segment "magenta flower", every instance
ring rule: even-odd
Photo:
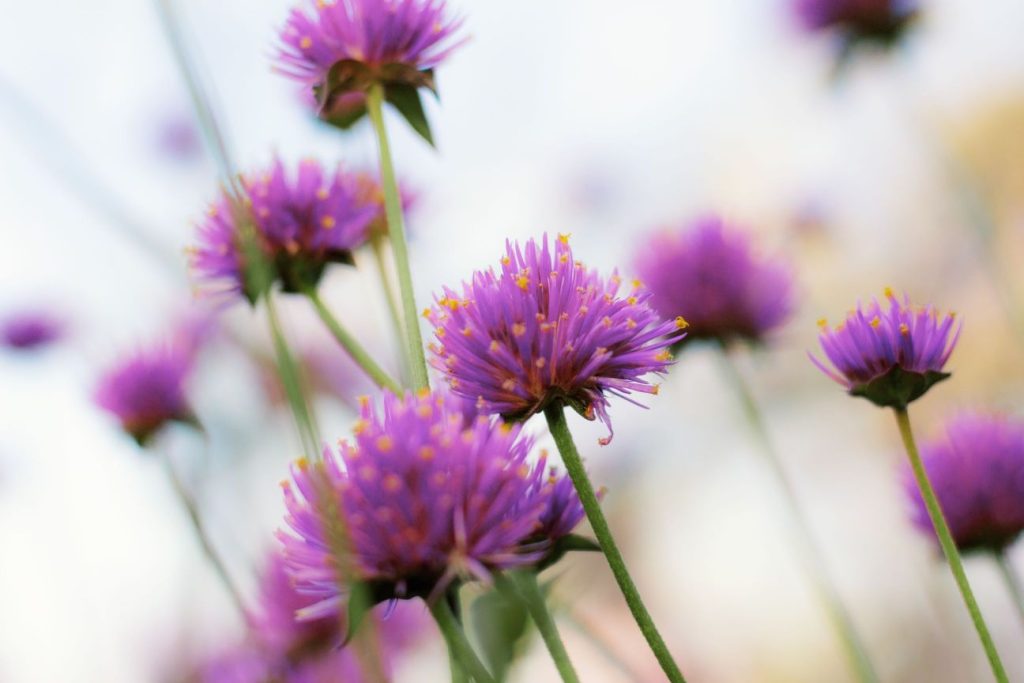
[[[65,322],[51,313],[40,310],[25,310],[8,314],[0,323],[0,345],[16,350],[25,351],[37,349],[51,344],[59,340],[65,334]]]
[[[417,90],[422,86],[434,90],[434,70],[461,42],[453,38],[463,22],[449,18],[444,0],[343,0],[328,2],[319,0],[309,3],[308,10],[294,8],[281,35],[282,46],[278,58],[280,72],[294,79],[315,92],[321,118],[344,128],[350,127],[366,113],[366,92],[375,84],[383,85],[387,99],[415,126],[414,118],[424,118]]]
[[[144,445],[153,435],[170,422],[195,423],[186,395],[185,383],[193,365],[194,355],[192,349],[175,339],[138,350],[120,359],[104,373],[99,382],[94,398],[97,405],[117,418],[123,430],[134,438],[140,445]]]
[[[285,482],[286,521],[293,533],[280,532],[288,569],[300,593],[316,600],[314,605],[299,612],[306,619],[335,611],[343,598],[333,552],[336,525],[323,510],[342,509],[347,526],[357,578],[370,583],[378,599],[437,596],[458,579],[488,579],[492,571],[531,564],[544,557],[545,543],[522,544],[537,529],[547,501],[531,494],[544,470],[526,463],[532,440],[519,435],[519,428],[480,416],[466,428],[464,415],[441,395],[426,393],[400,398],[386,392],[380,414],[366,400],[354,431],[355,444],[341,440],[338,455],[328,450],[322,463],[311,464],[301,459],[292,469],[297,492]]]
[[[922,445],[922,457],[924,465],[956,544],[962,551],[987,550],[1000,551],[1012,543],[1024,529],[1024,421],[998,414],[964,413],[947,422],[945,435]],[[907,467],[904,473],[905,490],[913,505],[912,520],[920,530],[934,538],[933,528],[912,473]]]
[[[915,0],[793,0],[793,13],[804,29],[810,32],[833,31],[847,45],[862,42],[873,42],[887,45],[896,42],[916,17],[919,3]]]
[[[274,552],[269,557],[260,580],[259,603],[258,608],[248,619],[257,641],[265,652],[281,654],[282,658],[297,659],[306,654],[332,649],[342,642],[341,626],[342,612],[326,614],[317,619],[298,621],[295,614],[311,605],[309,599],[296,591],[293,580],[287,573],[284,557],[278,552]]]
[[[811,354],[811,359],[824,373],[849,390],[852,395],[864,397],[880,406],[902,408],[925,393],[932,385],[949,377],[943,369],[957,342],[961,327],[954,324],[954,314],[942,316],[931,306],[922,307],[912,306],[905,295],[901,303],[888,288],[885,293],[888,304],[886,312],[876,299],[866,308],[860,306],[849,313],[845,321],[830,329],[825,320],[819,321],[820,332],[819,340],[825,355],[835,368],[830,368]]]
[[[352,251],[367,241],[370,225],[378,211],[362,198],[361,182],[356,176],[339,168],[329,175],[315,160],[302,161],[294,177],[290,178],[278,158],[267,172],[243,179],[246,208],[235,206],[227,195],[223,195],[212,206],[198,230],[198,245],[190,250],[191,265],[198,278],[206,283],[214,293],[229,294],[243,293],[253,303],[263,291],[255,272],[259,266],[246,259],[247,239],[259,247],[276,280],[287,293],[315,286],[329,263],[352,263]],[[241,218],[254,229],[248,238],[241,230]]]
[[[650,306],[651,293],[635,280],[627,292],[620,294],[621,279],[616,273],[606,280],[573,259],[567,236],[561,236],[550,249],[546,235],[541,243],[530,240],[524,247],[507,243],[500,273],[489,270],[475,273],[471,282],[463,284],[461,293],[445,288],[444,295],[425,314],[435,328],[436,343],[431,344],[431,364],[444,374],[453,392],[477,401],[479,411],[500,414],[509,420],[525,419],[554,402],[566,403],[588,419],[598,418],[612,430],[607,412],[608,394],[627,398],[632,392],[657,393],[657,387],[643,378],[650,373],[664,374],[673,360],[668,348],[682,338],[686,323],[681,316],[664,323]]]
[[[654,235],[644,246],[637,260],[637,271],[652,293],[651,304],[664,317],[682,315],[688,323],[687,339],[715,339],[725,342],[736,340],[762,342],[766,335],[786,321],[793,310],[791,277],[787,268],[778,263],[760,258],[754,253],[749,237],[742,232],[728,229],[721,217],[708,216],[700,219],[683,229]]]

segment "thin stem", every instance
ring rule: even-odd
[[[446,642],[450,653],[454,653],[458,665],[474,680],[478,683],[495,683],[493,678],[473,650],[450,606],[445,598],[441,597],[433,602],[430,606],[430,610]],[[455,683],[458,679],[453,665],[452,681]]]
[[[961,594],[986,653],[995,679],[1001,683],[1008,683],[1008,679],[997,649],[975,598],[962,563],[960,555],[924,467],[914,439],[908,413],[906,408],[893,408],[901,436],[917,483],[933,526]]]
[[[1007,588],[1011,595],[1015,606],[1021,619],[1024,620],[1024,588],[1021,584],[1020,579],[1013,567],[1009,557],[1005,550],[1001,550],[994,553],[994,557],[996,561]]]
[[[846,654],[858,680],[864,683],[876,683],[878,677],[863,642],[856,629],[837,588],[832,581],[821,553],[779,454],[774,449],[762,414],[747,383],[737,367],[728,349],[723,345],[720,354],[725,372],[742,404],[745,417],[760,443],[762,452],[776,478],[785,502],[791,528],[796,532],[800,553],[819,599],[844,647]]]
[[[386,302],[393,329],[400,349],[404,346],[405,333],[394,287],[386,261],[384,247],[385,237],[376,231],[370,241],[371,246]],[[404,367],[406,363],[405,354],[400,352],[401,363]],[[403,374],[408,371],[403,368]]]
[[[578,683],[579,679],[544,598],[540,590],[536,573],[528,570],[496,576],[496,586],[506,595],[523,603],[542,637],[562,680],[566,683]]]
[[[315,288],[307,287],[302,291],[310,300],[321,319],[334,337],[352,359],[375,383],[379,387],[388,389],[397,394],[401,392],[399,384],[388,375],[373,359],[357,340],[348,332],[327,307]]]
[[[565,416],[564,407],[553,402],[544,411],[551,432],[566,468],[575,487],[590,523],[618,585],[637,624],[665,674],[672,683],[684,683],[685,679],[664,642],[642,600],[622,557],[572,438]]]
[[[381,180],[384,196],[386,220],[398,277],[406,335],[407,353],[413,388],[417,390],[429,387],[423,343],[414,295],[401,202],[393,166],[391,153],[383,115],[383,88],[376,83],[367,94],[367,109],[377,137],[380,162]]]
[[[171,457],[164,449],[159,449],[169,480],[176,495],[187,513],[196,538],[205,556],[217,574],[221,582],[244,621],[248,622],[248,616],[241,593],[233,581],[224,562],[215,549],[209,537],[195,501],[177,472]]]

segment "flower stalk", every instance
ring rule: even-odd
[[[435,620],[455,661],[452,668],[452,683],[458,683],[465,680],[462,676],[467,675],[477,683],[495,683],[494,679],[473,650],[459,622],[453,612],[447,600],[442,596],[429,605],[431,613]],[[457,672],[458,668],[462,668],[462,672]]]
[[[495,582],[498,590],[511,599],[521,602],[525,607],[542,638],[561,678],[564,683],[579,683],[579,679],[539,586],[537,574],[528,570],[496,575]]]

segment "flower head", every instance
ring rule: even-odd
[[[433,366],[444,373],[453,392],[475,400],[480,411],[500,414],[509,419],[523,419],[558,401],[571,406],[588,419],[598,418],[610,427],[607,394],[625,397],[633,392],[656,393],[658,388],[643,378],[650,373],[665,373],[672,361],[668,346],[682,338],[686,323],[681,317],[663,322],[650,306],[651,293],[637,280],[625,289],[617,273],[606,280],[574,259],[566,236],[562,236],[550,247],[546,235],[542,242],[528,241],[524,247],[508,244],[498,274],[492,269],[475,273],[470,283],[464,283],[461,292],[446,288],[434,307],[425,313],[435,328],[436,343],[431,344]]]
[[[0,345],[13,349],[24,351],[44,347],[60,339],[65,331],[65,323],[51,313],[40,310],[25,310],[7,315],[0,323]]]
[[[285,481],[286,521],[293,533],[280,532],[289,572],[301,594],[316,599],[316,604],[300,612],[307,619],[335,609],[341,598],[339,569],[331,549],[337,547],[337,524],[328,511],[342,510],[353,555],[353,574],[372,585],[379,599],[437,595],[459,578],[488,578],[491,571],[526,565],[543,558],[544,544],[522,545],[539,525],[546,501],[531,494],[544,471],[527,463],[531,440],[520,436],[519,428],[481,416],[467,426],[465,416],[440,394],[423,393],[399,398],[385,392],[381,413],[365,401],[354,431],[354,443],[340,441],[338,455],[329,450],[321,463],[298,462],[292,469],[296,491]]]
[[[342,127],[348,128],[366,113],[366,92],[377,83],[384,87],[386,96],[407,119],[416,109],[422,118],[417,89],[424,86],[434,90],[433,71],[462,41],[452,40],[463,22],[449,18],[444,0],[316,0],[306,9],[294,8],[281,35],[282,46],[278,57],[279,71],[315,91],[321,117]],[[409,104],[411,98],[415,99],[415,107]]]
[[[339,168],[331,175],[313,160],[300,162],[296,175],[290,178],[279,158],[266,172],[243,178],[244,208],[224,194],[212,205],[198,231],[198,245],[190,250],[191,267],[217,293],[242,293],[252,302],[261,295],[261,286],[251,272],[257,265],[247,258],[247,238],[260,250],[274,277],[288,293],[315,286],[328,263],[352,263],[352,251],[366,242],[370,225],[377,214],[377,208],[364,201],[358,177]],[[252,236],[246,236],[243,228],[251,224]]]
[[[825,320],[819,321],[821,347],[834,368],[829,368],[811,354],[811,360],[827,375],[848,389],[852,395],[865,397],[880,406],[902,408],[925,393],[932,385],[949,377],[943,369],[957,342],[961,330],[953,314],[941,315],[931,306],[912,306],[906,296],[900,302],[888,288],[885,295],[889,308],[885,311],[876,299],[867,308],[860,306],[849,313],[845,321],[830,329]]]
[[[961,550],[1001,550],[1014,541],[1024,529],[1024,422],[1004,415],[975,413],[964,413],[947,422],[945,436],[922,444],[922,460],[954,539]],[[933,536],[933,527],[909,467],[904,474],[905,487],[913,506],[913,523],[924,532]]]
[[[296,591],[292,578],[288,575],[284,558],[280,552],[275,552],[270,555],[261,577],[258,608],[250,617],[249,621],[257,640],[266,652],[275,652],[292,659],[310,652],[331,649],[342,641],[341,628],[341,612],[324,614],[318,619],[298,621],[295,614],[310,605],[310,600]]]
[[[729,230],[720,218],[711,216],[699,219],[684,230],[657,234],[645,245],[637,261],[637,271],[652,293],[651,304],[663,317],[682,315],[689,324],[687,339],[747,340],[758,342],[787,319],[793,308],[791,278],[787,268],[777,263],[758,258],[754,253],[748,236],[742,232]]]
[[[123,430],[142,445],[166,424],[174,421],[192,423],[194,418],[185,393],[185,383],[193,365],[194,355],[192,350],[177,340],[172,340],[138,350],[119,360],[102,375],[94,396],[97,405],[117,418]]]
[[[887,45],[897,41],[916,16],[918,7],[917,0],[793,0],[793,10],[797,19],[806,30],[814,32],[827,31],[838,33],[844,43],[873,42]]]

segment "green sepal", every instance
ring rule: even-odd
[[[569,534],[557,540],[552,546],[551,550],[537,566],[538,572],[551,566],[559,561],[569,552],[601,552],[601,547],[597,542],[587,537],[576,534]]]
[[[905,370],[897,366],[886,373],[868,382],[852,387],[849,393],[854,396],[862,397],[881,407],[904,409],[913,401],[920,397],[934,385],[950,377],[950,373],[931,371],[920,373]]]
[[[429,123],[420,96],[418,88],[414,85],[402,84],[388,84],[385,88],[385,100],[391,104],[405,119],[416,133],[420,135],[425,141],[433,147],[435,145]]]
[[[471,622],[485,660],[495,679],[499,683],[507,679],[511,666],[521,651],[523,640],[528,633],[529,617],[524,601],[513,596],[507,596],[501,591],[493,587],[488,591],[474,600],[471,607]]]

